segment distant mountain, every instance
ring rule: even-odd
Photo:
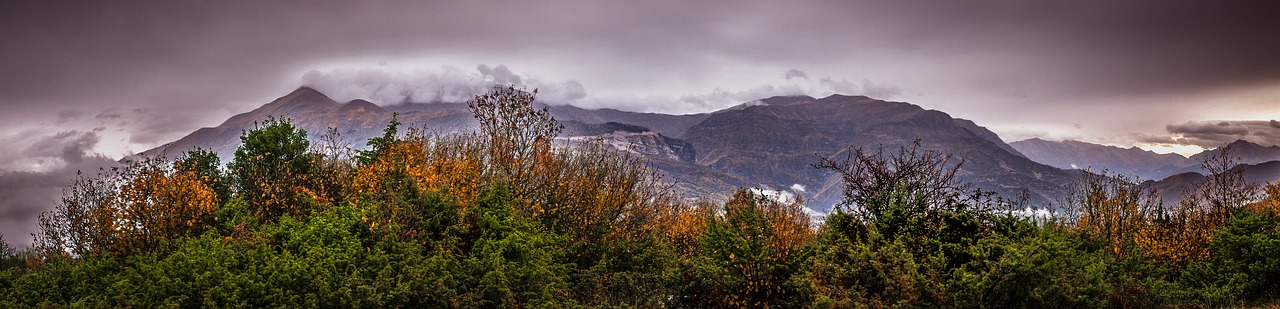
[[[920,140],[923,148],[937,150],[954,155],[965,161],[960,178],[984,189],[1012,197],[1027,190],[1034,202],[1046,204],[1062,194],[1064,185],[1077,178],[1068,172],[1031,161],[1003,142],[993,133],[966,120],[956,119],[942,112],[929,110],[907,103],[882,101],[862,96],[834,95],[819,99],[804,96],[771,98],[752,102],[719,111],[689,129],[684,138],[694,145],[697,151],[697,163],[746,179],[754,180],[767,189],[779,190],[798,185],[811,189],[801,194],[815,205],[829,206],[839,200],[841,192],[839,180],[830,172],[811,168],[820,156],[839,156],[848,151],[850,145],[874,148],[883,144],[886,150],[893,150]]]
[[[1011,143],[1010,145],[1034,161],[1063,169],[1090,169],[1095,172],[1107,170],[1113,174],[1136,176],[1146,180],[1161,179],[1182,172],[1186,172],[1188,167],[1196,166],[1197,162],[1177,154],[1160,154],[1135,147],[1123,148],[1071,140],[1057,141],[1048,141],[1036,138]]]
[[[596,124],[610,122],[638,125],[673,138],[683,138],[684,133],[691,127],[707,118],[710,114],[670,115],[666,114],[630,112],[613,109],[587,109],[566,105],[553,105],[548,108],[553,117],[559,120],[572,120],[590,124]]]
[[[1175,205],[1184,197],[1187,192],[1203,183],[1208,177],[1198,172],[1185,172],[1155,181],[1147,181],[1142,184],[1154,187],[1162,200],[1167,205]],[[1270,161],[1256,164],[1241,164],[1232,169],[1241,171],[1247,183],[1262,185],[1275,182],[1280,182],[1280,161]]]
[[[1232,156],[1238,159],[1238,163],[1245,164],[1256,164],[1280,160],[1280,146],[1274,146],[1266,147],[1258,144],[1243,140],[1238,140],[1225,146],[1230,147]],[[1214,155],[1221,153],[1221,147],[1202,152],[1192,156],[1189,159],[1197,164]]]
[[[323,135],[330,127],[337,128],[343,137],[357,146],[363,146],[369,138],[380,135],[391,119],[393,112],[399,112],[401,122],[444,132],[461,132],[474,130],[478,125],[469,111],[462,104],[409,104],[385,108],[364,100],[355,100],[341,104],[312,88],[302,87],[292,92],[250,112],[235,115],[216,127],[200,129],[176,141],[141,153],[145,156],[162,155],[172,157],[196,147],[209,149],[217,153],[224,161],[229,161],[240,142],[239,137],[244,130],[252,129],[259,122],[270,116],[289,118],[294,124],[307,131],[313,140]]]
[[[769,97],[711,113],[680,115],[629,112],[609,109],[584,109],[571,106],[548,105],[551,114],[566,126],[559,140],[570,142],[601,140],[618,149],[638,154],[663,173],[663,177],[691,196],[720,199],[740,186],[789,191],[807,198],[810,207],[823,212],[840,200],[840,181],[829,172],[810,167],[821,156],[835,157],[847,153],[850,145],[874,148],[879,144],[891,151],[920,139],[923,148],[943,151],[965,161],[960,177],[984,189],[1012,197],[1026,191],[1035,203],[1046,205],[1061,195],[1066,184],[1077,179],[1076,174],[1032,161],[990,131],[969,121],[907,103],[888,102],[861,96],[835,95],[819,99],[806,96]],[[357,147],[363,147],[367,139],[379,135],[395,112],[405,127],[423,128],[443,133],[472,132],[479,127],[464,103],[411,103],[381,106],[362,100],[339,103],[310,88],[304,87],[256,109],[232,117],[217,127],[203,128],[170,144],[147,151],[146,155],[176,155],[197,146],[212,149],[227,162],[238,145],[240,133],[269,116],[285,117],[317,138],[332,126]]]

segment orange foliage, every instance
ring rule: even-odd
[[[215,194],[196,173],[170,168],[162,159],[147,159],[133,164],[125,169],[115,169],[110,173],[103,173],[94,178],[79,178],[64,194],[63,203],[53,212],[42,215],[37,245],[50,254],[100,255],[105,254],[121,256],[139,252],[149,252],[172,240],[201,233],[210,222],[211,215],[216,209]]]
[[[1248,207],[1251,211],[1260,213],[1269,211],[1275,213],[1280,214],[1280,182],[1276,183],[1268,183],[1265,187],[1264,191],[1266,196],[1259,201],[1248,205]]]
[[[405,138],[394,142],[387,146],[376,162],[362,167],[357,171],[351,186],[356,199],[366,196],[383,196],[394,193],[388,190],[398,190],[400,187],[388,187],[387,180],[392,179],[392,175],[404,175],[409,177],[420,191],[436,191],[455,196],[463,208],[460,213],[478,197],[480,187],[484,184],[485,165],[483,159],[484,150],[474,139],[467,136],[442,136],[424,133],[418,130],[411,130]]]
[[[1146,225],[1151,213],[1158,208],[1158,199],[1153,190],[1141,187],[1134,180],[1119,176],[1110,176],[1105,170],[1100,174],[1086,173],[1083,181],[1072,191],[1071,202],[1071,211],[1075,212],[1073,231],[1101,239],[1107,242],[1113,255],[1122,256],[1126,254],[1134,243],[1135,237]]]

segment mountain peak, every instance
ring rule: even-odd
[[[795,95],[793,96],[775,96],[759,100],[766,105],[776,106],[783,105],[788,105],[802,103],[808,101],[812,101],[816,99],[806,95]]]
[[[1227,147],[1237,148],[1242,147],[1265,147],[1258,144],[1241,139],[1239,139],[1235,141],[1228,144]]]
[[[302,86],[288,94],[277,99],[267,105],[312,105],[316,104],[325,105],[337,105],[338,103],[330,98],[326,95],[312,88],[306,86]]]
[[[822,100],[841,99],[869,99],[871,98],[865,96],[859,95],[845,95],[837,93],[830,95],[826,97],[823,97]]]
[[[367,112],[378,114],[386,113],[385,109],[369,101],[361,99],[356,99],[343,104],[336,112],[340,114],[358,111]]]

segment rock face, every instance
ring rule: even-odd
[[[588,124],[575,120],[563,121],[566,130],[561,134],[563,140],[576,143],[600,140],[620,151],[625,151],[635,153],[650,159],[665,159],[692,163],[695,158],[695,152],[693,146],[685,141],[668,137],[660,133],[654,132],[645,127],[614,122],[608,122],[600,124]]]
[[[739,187],[757,187],[768,190],[790,191],[809,200],[809,207],[824,212],[840,200],[840,182],[831,173],[811,167],[821,156],[836,157],[849,153],[851,145],[873,150],[882,145],[886,151],[920,141],[923,148],[952,154],[964,162],[960,178],[986,190],[1013,197],[1026,192],[1034,204],[1047,205],[1063,193],[1066,184],[1078,178],[1073,173],[1032,161],[990,131],[970,121],[952,118],[947,114],[906,103],[888,102],[861,96],[835,95],[819,99],[806,96],[769,97],[711,113],[684,115],[638,113],[607,109],[591,110],[568,106],[548,106],[551,113],[566,126],[562,141],[602,140],[617,149],[638,154],[661,172],[663,178],[694,197],[720,199]],[[473,132],[479,127],[464,103],[415,103],[381,106],[362,100],[339,103],[312,89],[304,87],[252,111],[234,116],[217,127],[201,129],[179,140],[143,154],[174,156],[194,147],[211,148],[227,161],[238,145],[240,133],[268,116],[289,118],[306,131],[315,139],[332,127],[359,149],[370,137],[379,136],[395,112],[405,127],[422,128],[442,133]]]
[[[1107,170],[1112,174],[1120,174],[1128,176],[1136,176],[1148,180],[1165,178],[1179,173],[1188,171],[1188,167],[1196,166],[1199,161],[1192,160],[1177,154],[1159,154],[1135,147],[1125,148],[1101,145],[1071,140],[1059,141],[1048,141],[1036,138],[1010,143],[1010,145],[1034,161],[1063,169],[1087,169],[1097,172]]]

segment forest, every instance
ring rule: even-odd
[[[998,197],[956,180],[962,163],[947,154],[914,146],[853,148],[843,157],[815,157],[813,165],[842,179],[844,201],[819,223],[803,211],[804,199],[782,200],[742,187],[720,203],[681,196],[639,157],[600,142],[563,145],[552,142],[563,128],[546,110],[533,107],[536,92],[500,86],[467,102],[480,124],[479,133],[446,135],[389,122],[384,133],[358,151],[334,129],[315,141],[285,118],[269,118],[241,134],[241,144],[226,164],[215,153],[197,148],[173,159],[147,157],[122,167],[79,173],[54,210],[41,214],[33,247],[0,249],[0,307],[294,307],[557,308],[598,307],[678,308],[1159,307],[1280,306],[1280,184],[1251,185],[1236,171],[1229,151],[1204,163],[1209,179],[1188,191],[1177,205],[1164,205],[1152,189],[1124,176],[1100,172],[1083,173],[1053,217],[1019,215],[1020,201]]]

